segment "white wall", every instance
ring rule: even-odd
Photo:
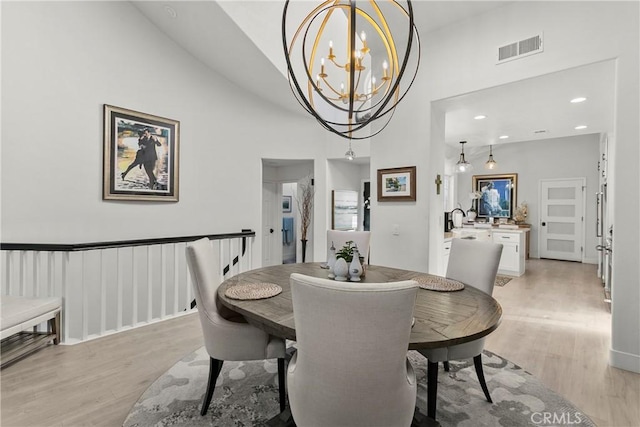
[[[444,172],[444,120],[442,113],[432,108],[431,102],[459,95],[570,68],[610,59],[616,59],[615,144],[613,155],[615,159],[614,221],[617,228],[631,227],[630,232],[615,233],[614,246],[612,321],[613,325],[611,360],[612,365],[640,372],[640,287],[637,282],[640,275],[640,233],[636,218],[639,207],[638,185],[640,178],[637,165],[640,158],[638,120],[639,114],[639,2],[550,2],[523,1],[508,3],[487,13],[422,36],[423,57],[420,72],[413,89],[399,107],[390,126],[371,143],[372,174],[377,168],[416,165],[418,177],[417,202],[394,206],[374,202],[371,220],[384,235],[372,237],[372,243],[383,247],[385,251],[372,253],[372,263],[438,271],[439,251],[428,248],[439,248],[442,240],[442,195],[436,195],[433,179]],[[506,41],[532,34],[544,31],[546,48],[543,53],[499,65],[495,65],[495,49]],[[390,237],[390,228],[400,218],[410,233]]]
[[[252,97],[212,72],[169,40],[127,2],[2,2],[2,241],[9,242],[65,243],[173,236],[225,232],[260,227],[261,157],[318,158],[324,134],[310,118],[289,115],[284,127],[281,111]],[[175,119],[181,121],[180,172],[180,203],[102,201],[103,107],[105,103]],[[256,244],[256,258],[260,259],[261,244]]]
[[[472,190],[472,175],[517,173],[517,205],[526,200],[528,207],[527,223],[532,225],[530,247],[531,257],[539,257],[538,235],[539,231],[539,183],[541,179],[572,178],[586,177],[585,202],[585,237],[584,254],[586,262],[597,263],[595,228],[595,194],[599,189],[597,164],[599,153],[599,133],[580,136],[495,145],[492,152],[499,167],[491,171],[483,168],[489,154],[489,148],[466,158],[473,166],[473,172],[456,175],[457,183],[457,199],[456,203],[460,202],[464,210],[470,209],[470,200],[468,195]]]
[[[329,195],[325,159],[342,155],[348,144],[326,133],[311,120],[287,114],[285,124],[282,112],[250,96],[214,74],[157,31],[127,2],[2,2],[2,240],[6,242],[82,242],[223,232],[260,227],[261,158],[314,158],[317,201],[314,211],[314,233],[325,233]],[[439,243],[442,239],[442,195],[436,195],[433,179],[444,172],[444,117],[431,105],[433,101],[602,60],[616,58],[616,106],[614,220],[619,230],[631,226],[631,231],[617,233],[614,240],[612,365],[640,371],[640,286],[640,235],[636,216],[640,208],[638,191],[639,131],[639,14],[637,2],[521,2],[507,3],[489,13],[422,36],[423,50],[422,65],[414,86],[399,107],[388,128],[372,141],[354,144],[355,152],[370,151],[372,178],[379,168],[417,166],[417,202],[376,202],[375,182],[372,190],[373,263],[423,271],[437,268]],[[102,202],[102,107],[105,103],[181,120],[180,203]],[[498,44],[543,30],[545,35],[545,53],[496,66],[494,54]],[[317,238],[313,246],[323,258],[325,242]],[[400,236],[390,234],[394,223],[400,225]],[[254,259],[260,259],[260,243],[254,245]]]

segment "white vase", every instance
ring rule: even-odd
[[[469,210],[468,212],[467,210],[467,218],[469,222],[471,222],[475,221],[476,217],[477,217],[477,213],[474,211]]]
[[[362,274],[362,266],[359,260],[359,253],[356,247],[353,250],[353,256],[352,261],[349,267],[349,272],[350,280],[356,282],[361,280],[360,277]]]
[[[334,268],[336,261],[336,257],[335,248],[333,242],[328,252],[328,254],[327,265],[329,270],[328,274],[328,278],[332,278],[331,279],[335,278],[334,269]]]
[[[347,281],[348,277],[349,267],[344,259],[345,258],[338,258],[335,263],[333,269],[335,276],[335,281]]]

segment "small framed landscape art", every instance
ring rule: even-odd
[[[472,179],[473,190],[480,193],[480,197],[477,201],[477,216],[482,217],[505,218],[511,218],[517,201],[517,174],[504,174],[502,175],[474,175]]]
[[[103,178],[103,200],[158,201],[178,202],[179,189],[179,121],[104,104],[104,155]]]
[[[283,195],[282,204],[282,212],[285,213],[291,213],[292,211],[292,205],[291,207],[292,201],[292,196]]]
[[[377,173],[377,183],[378,201],[416,201],[416,166],[407,167],[384,169],[379,169]]]

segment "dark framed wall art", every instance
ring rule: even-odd
[[[179,140],[180,122],[175,120],[104,104],[104,155],[103,178],[103,199],[108,200],[157,201],[177,202],[179,195]]]
[[[477,217],[509,218],[513,217],[514,208],[517,202],[517,174],[503,174],[501,175],[473,175],[472,180],[473,190],[481,193],[481,195],[477,202]]]
[[[292,211],[292,196],[284,195],[282,197],[282,212],[285,213],[291,213]]]
[[[377,181],[378,201],[416,201],[416,166],[408,167],[381,169],[377,170]]]

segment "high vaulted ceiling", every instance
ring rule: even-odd
[[[445,137],[450,150],[458,149],[460,140],[468,141],[468,148],[497,144],[611,131],[613,126],[614,63],[608,61],[509,84],[439,101],[439,105],[446,113]],[[257,1],[134,1],[135,7],[171,39],[206,65],[238,86],[295,114],[306,114],[291,94],[286,76],[280,29],[284,1],[261,0]],[[431,31],[485,13],[512,2],[488,1],[413,1],[416,24],[423,38]],[[580,104],[572,104],[568,101],[578,96],[584,96],[588,100]],[[479,113],[488,117],[483,120],[473,120]],[[573,129],[580,124],[589,126],[581,131]],[[497,139],[502,135],[509,135],[508,139]]]

